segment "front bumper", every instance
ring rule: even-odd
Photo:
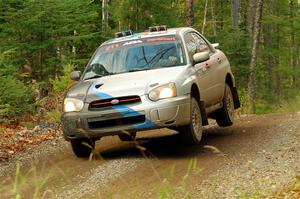
[[[156,102],[150,101],[145,95],[141,97],[141,102],[137,104],[128,106],[113,106],[109,108],[103,108],[103,110],[95,111],[88,111],[88,104],[85,104],[83,111],[79,112],[64,113],[62,116],[62,121],[64,136],[66,140],[77,139],[77,138],[88,137],[97,139],[103,137],[103,136],[116,135],[123,131],[137,131],[167,127],[174,127],[186,125],[190,122],[190,96],[186,95],[162,100]]]

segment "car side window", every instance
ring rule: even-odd
[[[188,53],[191,59],[195,53],[210,51],[210,49],[208,45],[203,38],[202,38],[197,34],[193,32],[190,32],[185,35],[185,40],[187,47]]]
[[[192,33],[192,37],[193,37],[197,47],[196,51],[197,51],[196,53],[208,51],[210,51],[210,49],[208,45],[203,38],[201,38],[198,34],[194,33]]]

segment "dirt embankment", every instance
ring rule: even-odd
[[[174,132],[164,129],[138,134],[138,142],[121,142],[115,137],[104,138],[97,145],[98,156],[92,161],[77,159],[72,153],[69,145],[60,138],[45,142],[24,152],[19,153],[11,160],[0,163],[0,178],[2,182],[0,189],[0,195],[12,197],[18,194],[26,198],[36,196],[47,198],[130,198],[134,197],[141,198],[155,198],[171,196],[175,198],[181,198],[188,195],[192,198],[204,198],[269,197],[279,190],[300,173],[300,114],[250,116],[239,118],[233,127],[221,128],[214,126],[206,128],[202,143],[197,146],[183,146],[173,138]],[[18,161],[21,166],[20,173],[21,178],[15,178],[15,166]],[[146,150],[141,152],[141,148]]]

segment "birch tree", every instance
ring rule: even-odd
[[[251,59],[249,71],[248,90],[248,101],[250,104],[250,108],[251,112],[255,113],[255,106],[256,86],[256,70],[257,58],[257,54],[259,46],[259,37],[261,29],[261,21],[263,6],[263,0],[257,0],[255,4],[255,8],[256,8],[253,26],[252,44],[251,55]]]
[[[108,27],[108,4],[109,0],[102,0],[102,33],[105,33],[103,34],[107,33]]]

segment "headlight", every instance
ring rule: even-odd
[[[149,92],[149,99],[153,101],[157,101],[161,99],[169,98],[177,96],[176,88],[175,83],[171,83],[161,86],[158,87]]]
[[[64,112],[77,112],[81,111],[84,105],[83,101],[73,98],[66,98],[64,101]]]

